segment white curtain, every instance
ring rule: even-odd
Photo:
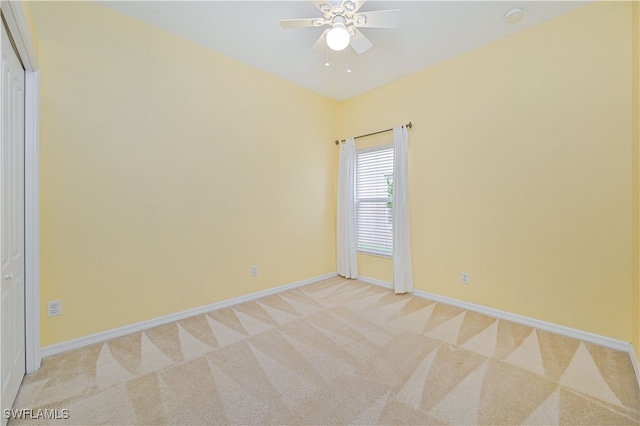
[[[405,126],[393,129],[394,141],[394,164],[392,213],[393,229],[393,284],[395,293],[413,292],[412,258],[411,254],[408,197],[408,132]]]
[[[356,246],[356,224],[355,201],[355,139],[349,138],[344,144],[340,144],[338,180],[337,221],[337,270],[338,274],[347,278],[358,278]]]

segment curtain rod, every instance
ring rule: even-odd
[[[387,129],[375,132],[357,136],[354,137],[354,139],[358,139],[361,138],[375,135],[391,131],[393,131],[393,128],[389,128],[391,129]],[[406,125],[407,129],[411,129],[412,127],[412,123],[411,121],[407,124]],[[337,145],[341,142],[345,142],[346,140],[342,139],[344,140],[336,140],[335,143]]]

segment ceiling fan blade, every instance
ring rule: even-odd
[[[328,47],[326,43],[326,34],[329,30],[330,29],[326,29],[320,36],[316,42],[314,44],[311,49],[312,51],[321,52],[324,50],[328,49]]]
[[[368,38],[365,37],[359,30],[355,29],[355,34],[351,38],[350,42],[350,46],[359,54],[363,53],[372,47],[373,45]]]
[[[357,14],[358,16],[363,15],[366,17],[366,22],[362,25],[356,25],[362,28],[393,28],[397,27],[400,21],[400,9],[395,9],[393,10],[383,10],[366,12],[362,12]]]
[[[288,29],[308,27],[312,27],[314,21],[318,20],[318,18],[305,18],[303,19],[286,19],[280,20],[280,24],[282,28]]]

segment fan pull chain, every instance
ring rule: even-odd
[[[329,49],[325,42],[325,52],[326,56],[325,67],[329,67],[330,66],[329,57]]]

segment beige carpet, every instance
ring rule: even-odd
[[[628,354],[412,296],[395,294],[388,290],[357,281],[334,278],[285,292],[44,359],[41,370],[26,377],[13,408],[68,409],[69,419],[53,421],[39,420],[13,421],[9,424],[465,424],[493,424],[638,424],[640,420],[640,393]]]

